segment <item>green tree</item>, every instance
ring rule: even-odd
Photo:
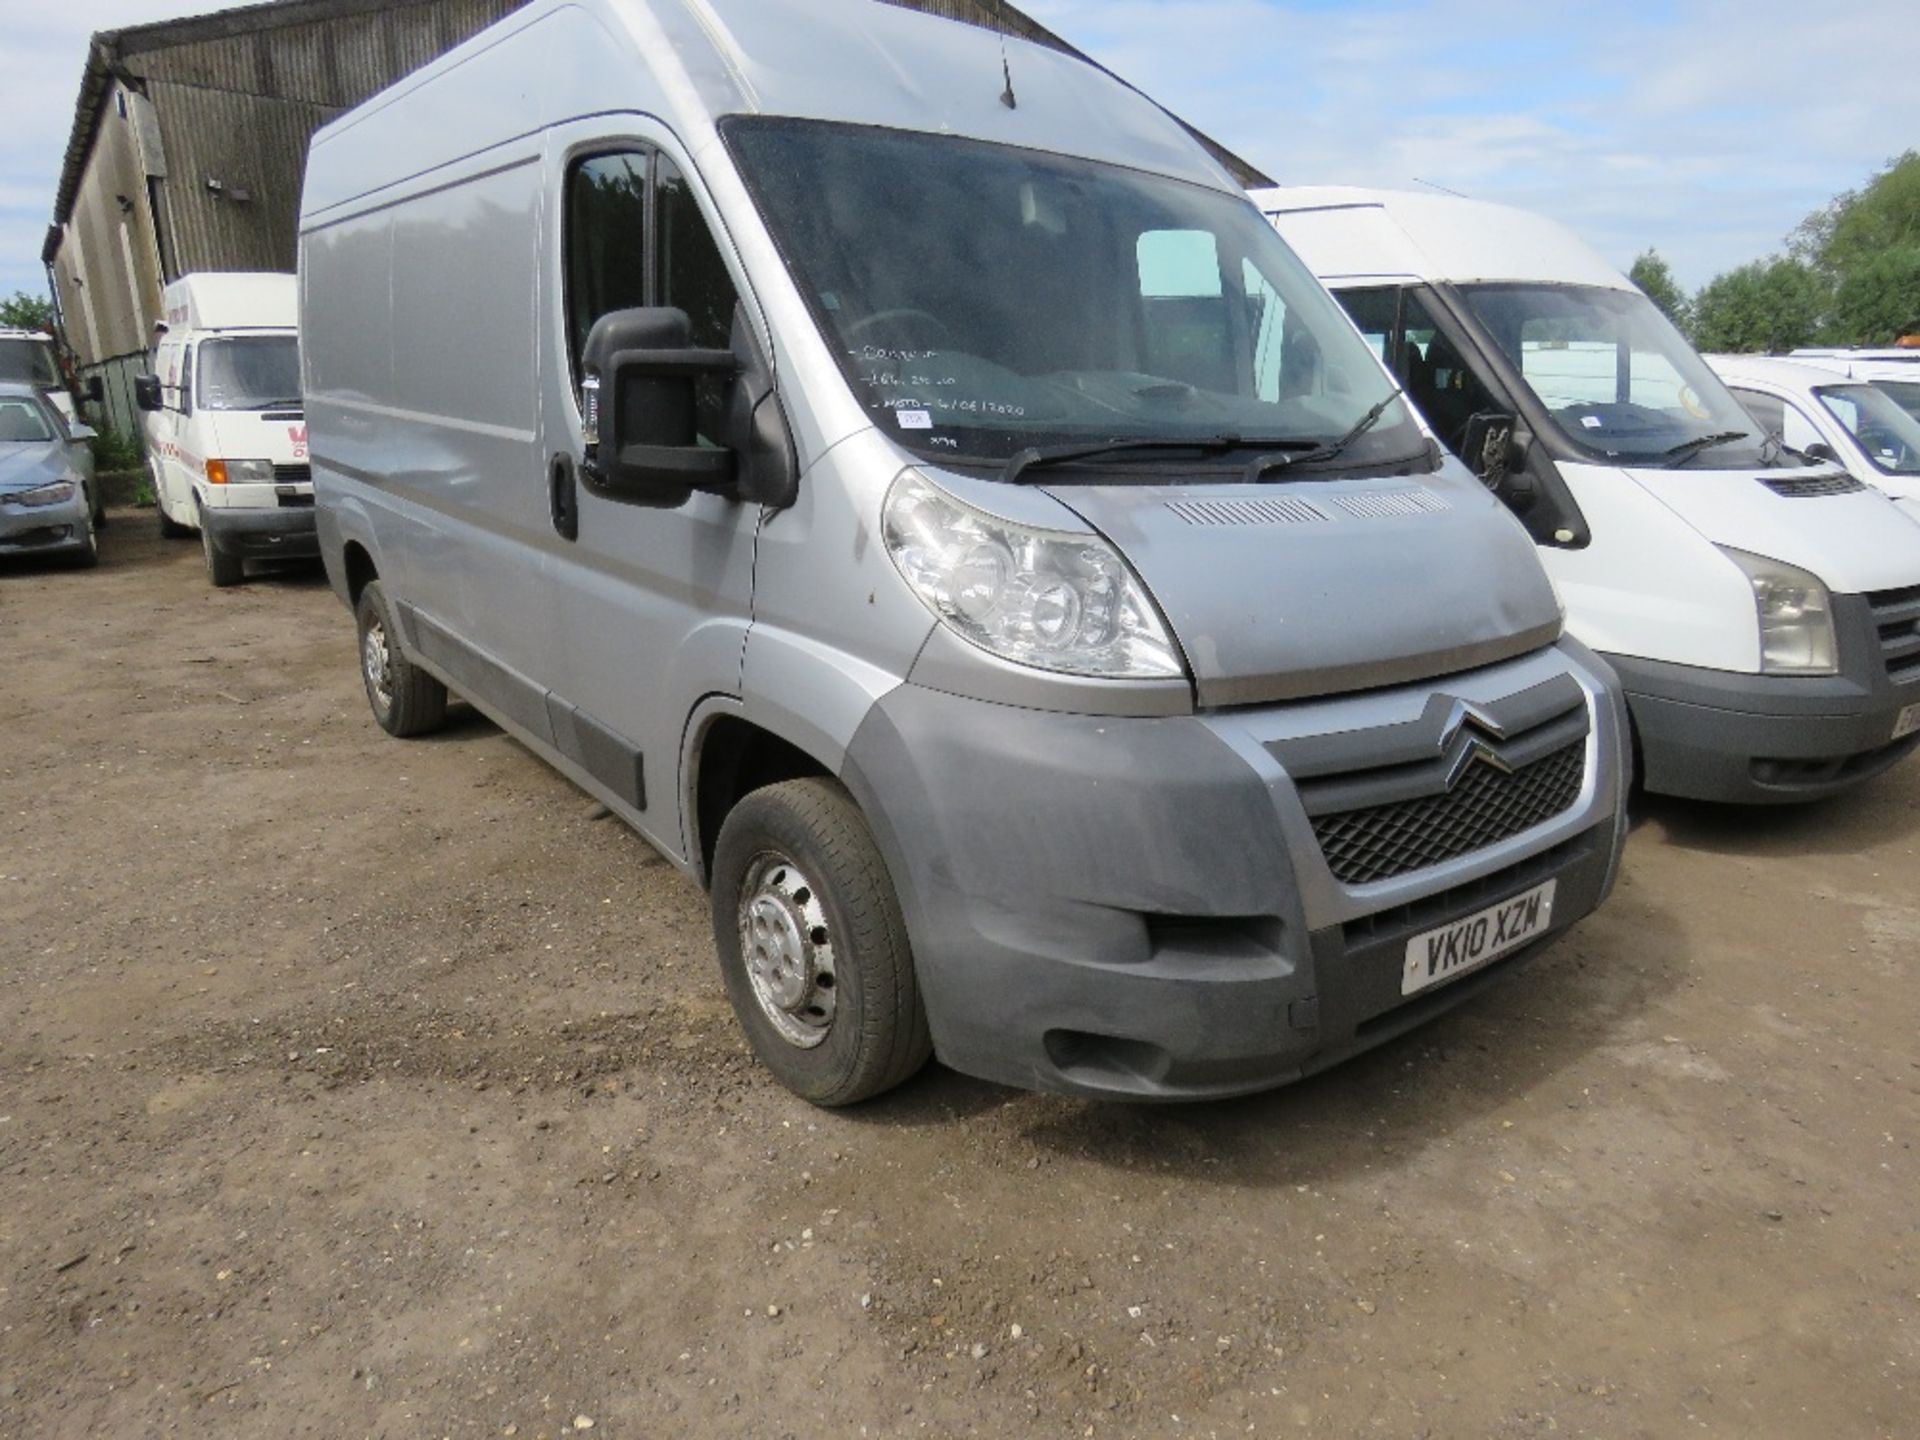
[[[51,330],[52,304],[45,298],[18,290],[11,298],[0,299],[0,328],[16,328],[32,330]]]
[[[1904,335],[1920,334],[1920,243],[1889,248],[1850,264],[1836,285],[1826,336],[1843,345],[1889,345]]]
[[[1630,278],[1676,326],[1685,331],[1690,325],[1690,307],[1687,297],[1675,280],[1667,263],[1652,247],[1635,260],[1628,273]]]
[[[1886,344],[1920,325],[1920,152],[1908,151],[1892,160],[1860,189],[1847,191],[1804,220],[1789,239],[1791,251],[1817,272],[1832,290],[1833,302],[1820,337],[1835,344]]]
[[[1811,342],[1818,336],[1830,302],[1830,289],[1812,267],[1800,259],[1775,257],[1753,262],[1716,277],[1695,296],[1692,307],[1693,341],[1702,351],[1738,353],[1780,353]]]

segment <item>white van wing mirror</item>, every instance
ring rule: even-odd
[[[606,498],[648,507],[678,508],[697,490],[727,491],[735,481],[736,457],[733,451],[699,443],[694,383],[703,376],[733,377],[741,366],[732,351],[700,349],[690,345],[691,326],[685,311],[668,307],[644,307],[611,312],[600,317],[590,330],[582,355],[582,412],[587,443],[581,466],[582,482]]]

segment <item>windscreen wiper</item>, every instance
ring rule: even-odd
[[[1344,436],[1329,442],[1293,443],[1285,447],[1271,447],[1275,452],[1258,456],[1250,462],[1243,477],[1246,483],[1260,483],[1269,471],[1306,463],[1316,463],[1336,458],[1377,423],[1387,410],[1400,396],[1395,392],[1376,404]]]
[[[1151,450],[1190,450],[1205,454],[1217,454],[1242,449],[1274,451],[1290,449],[1315,450],[1321,448],[1321,442],[1297,439],[1270,439],[1252,438],[1230,434],[1182,438],[1168,437],[1135,437],[1027,448],[1015,453],[1007,461],[1000,478],[1006,483],[1019,483],[1029,471],[1112,454]]]
[[[1685,441],[1661,453],[1667,464],[1666,468],[1679,468],[1704,450],[1748,438],[1748,431],[1722,431]]]

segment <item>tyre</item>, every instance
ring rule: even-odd
[[[91,568],[97,566],[99,559],[98,539],[94,517],[90,507],[82,522],[84,529],[84,548],[74,553],[71,563],[77,568]]]
[[[405,658],[399,647],[390,613],[378,580],[368,582],[362,590],[355,607],[363,683],[375,719],[388,734],[403,738],[422,734],[437,728],[444,719],[448,696],[445,685]]]
[[[928,1061],[931,1045],[903,916],[882,856],[852,797],[833,781],[810,778],[779,783],[748,794],[729,814],[718,837],[713,868],[712,915],[722,974],[733,1008],[758,1058],[788,1089],[818,1106],[842,1106],[869,1098],[906,1081]]]
[[[182,539],[190,533],[189,527],[183,526],[169,517],[162,501],[158,481],[149,470],[149,482],[153,487],[155,495],[155,506],[159,532],[164,539]]]
[[[217,548],[213,541],[202,512],[200,532],[208,577],[211,584],[216,588],[225,588],[241,584],[245,580],[244,562],[240,557],[229,554]]]

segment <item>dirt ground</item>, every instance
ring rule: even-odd
[[[1248,1101],[1169,1110],[1104,1106],[1006,1091],[934,1068],[890,1098],[832,1115],[793,1100],[750,1062],[719,988],[701,894],[555,774],[470,712],[434,739],[401,744],[375,730],[357,683],[349,617],[310,569],[211,591],[195,544],[159,540],[150,512],[118,510],[97,572],[0,565],[0,1435],[9,1436],[969,1436],[1902,1437],[1920,1433],[1920,967],[1920,763],[1839,804],[1777,814],[1648,804],[1613,900],[1557,950],[1462,1012],[1306,1084]]]

